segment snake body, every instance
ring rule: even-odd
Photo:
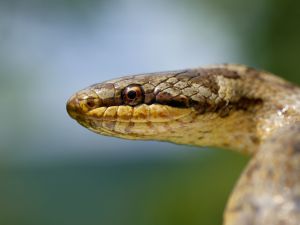
[[[270,73],[241,65],[224,64],[201,68],[127,76],[93,85],[78,92],[70,98],[67,104],[67,110],[69,115],[85,127],[99,134],[131,139],[155,140],[200,146],[214,146],[233,150],[254,156],[242,174],[228,202],[224,215],[224,224],[229,225],[272,224],[289,225],[300,224],[300,95],[300,88]]]

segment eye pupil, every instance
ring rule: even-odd
[[[132,100],[136,98],[137,94],[136,91],[131,90],[131,92],[130,90],[127,94],[127,97]]]

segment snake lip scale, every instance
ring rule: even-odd
[[[135,140],[154,140],[199,146],[213,146],[228,149],[253,156],[242,174],[231,195],[224,212],[224,225],[250,225],[254,224],[291,225],[300,224],[300,95],[300,88],[273,74],[242,65],[228,64],[223,64],[200,68],[143,74],[123,77],[92,85],[74,94],[67,102],[67,113],[80,124],[90,130],[99,134]]]

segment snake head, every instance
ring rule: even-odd
[[[158,75],[139,75],[112,80],[90,86],[76,93],[67,101],[67,111],[69,115],[79,123],[90,130],[101,134],[132,139],[155,139],[154,136],[174,130],[174,132],[184,125],[183,119],[192,114],[193,108],[189,107],[187,97],[183,95],[178,95],[178,90],[172,87],[172,82],[177,79],[173,77],[178,73],[168,72],[167,73]]]
[[[256,73],[245,75],[249,69],[242,66],[228,66],[222,66],[145,74],[123,77],[92,85],[74,94],[67,102],[67,110],[70,116],[83,126],[99,134],[129,139],[150,140],[156,140],[204,146],[230,146],[230,143],[237,143],[238,148],[244,148],[245,143],[250,146],[253,142],[249,135],[255,137],[256,133],[253,123],[257,110],[261,109],[263,102],[256,94],[265,91],[265,85],[261,90],[254,92],[249,88],[255,82],[264,82],[256,78]]]
[[[130,139],[157,140],[202,146],[210,146],[233,147],[237,149],[249,149],[259,143],[260,139],[259,133],[265,131],[265,126],[261,121],[262,115],[270,109],[274,109],[277,116],[279,103],[271,100],[285,93],[288,87],[292,92],[295,88],[283,80],[268,73],[259,71],[245,66],[229,64],[209,67],[175,71],[152,73],[123,77],[90,86],[74,94],[67,102],[67,110],[70,116],[83,126],[94,132],[105,135]],[[270,124],[266,125],[269,130]]]

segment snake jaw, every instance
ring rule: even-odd
[[[184,125],[185,118],[189,117],[193,114],[194,110],[190,108],[179,108],[157,104],[149,105],[143,104],[136,106],[121,106],[99,107],[86,112],[80,111],[76,111],[76,104],[79,105],[75,97],[70,100],[67,105],[68,112],[72,118],[74,118],[78,123],[92,131],[103,135],[116,136],[128,139],[137,139],[137,137],[143,137],[143,139],[149,139],[162,133],[166,133],[170,129],[176,132],[180,127]]]

